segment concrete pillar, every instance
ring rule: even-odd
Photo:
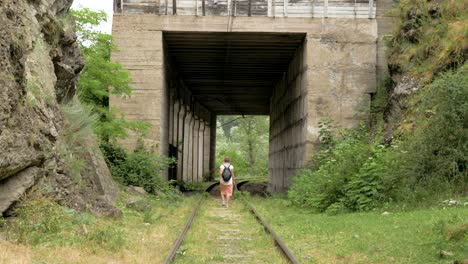
[[[173,93],[170,93],[169,100],[168,105],[169,103],[168,128],[168,144],[173,145],[174,131],[174,124],[175,122],[174,115],[175,109],[174,111],[175,106],[175,102],[176,103],[173,97]]]
[[[210,175],[212,179],[216,179],[217,177],[216,162],[216,155],[215,157],[216,149],[216,126],[217,128],[216,116],[213,112],[211,115],[210,126],[210,159],[209,164]]]
[[[197,165],[198,159],[198,134],[200,127],[200,121],[199,119],[196,115],[194,118],[193,130],[192,139],[193,145],[191,154],[192,154],[192,181],[197,182],[198,180],[198,163]]]
[[[178,121],[177,142],[178,150],[177,179],[179,180],[183,180],[184,160],[184,145],[185,147],[184,140],[185,126],[186,110],[184,106],[183,107],[182,102],[180,102],[179,105]]]
[[[210,151],[211,141],[210,143],[211,138],[210,135],[211,127],[210,123],[206,122],[205,124],[204,135],[204,139],[203,150],[204,148],[203,155],[203,175],[206,179],[210,177]]]
[[[203,181],[203,172],[204,152],[204,144],[205,136],[204,138],[205,126],[205,122],[202,118],[200,121],[200,127],[198,133],[198,137],[199,141],[198,146],[198,161],[197,165],[198,171],[197,170],[198,180],[199,182]]]
[[[195,117],[193,113],[193,109],[191,109],[191,115],[190,119],[189,128],[188,141],[189,141],[187,165],[187,181],[193,181],[193,154],[194,142],[193,138],[195,122]]]
[[[186,106],[186,115],[184,123],[183,150],[183,181],[187,181],[189,177],[189,155],[191,140],[191,135],[190,131],[191,129],[192,117],[190,109]]]
[[[151,127],[148,134],[144,139],[145,145],[148,149],[160,150],[162,155],[167,153],[167,135],[163,134],[167,132],[167,97],[165,84],[163,63],[164,59],[163,50],[163,38],[161,29],[155,31],[134,31],[130,34],[126,31],[117,31],[115,42],[119,49],[112,52],[112,60],[122,62],[125,68],[129,70],[130,76],[133,80],[132,85],[132,94],[130,98],[126,98],[119,96],[110,95],[109,104],[114,107],[116,106],[124,112],[126,120],[133,121],[143,121],[149,123]],[[136,145],[138,138],[135,134],[130,131],[129,137],[118,141],[127,149],[134,149]],[[130,39],[137,40],[139,41],[130,41]]]

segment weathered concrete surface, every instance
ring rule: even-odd
[[[308,114],[307,109],[308,95],[307,76],[308,70],[306,61],[307,57],[307,47],[305,42],[297,51],[286,72],[273,91],[271,99],[270,114],[270,133],[269,164],[269,171],[270,187],[269,191],[278,192],[284,191],[289,185],[289,179],[297,170],[304,166],[306,159],[305,153],[307,148],[306,134],[306,130]]]
[[[387,12],[393,8],[394,0],[378,0],[377,3],[377,9],[376,16],[378,27],[377,57],[377,78],[380,82],[385,76],[388,76],[388,67],[386,51],[385,40],[385,35],[392,34],[395,17]]]
[[[323,118],[331,118],[339,125],[345,128],[354,126],[366,119],[370,105],[370,93],[374,92],[376,83],[377,45],[377,21],[365,19],[331,19],[247,17],[233,17],[228,20],[224,17],[158,16],[150,15],[126,15],[114,15],[113,35],[119,50],[113,54],[113,59],[122,62],[130,72],[134,82],[135,95],[131,99],[111,98],[111,104],[121,109],[129,119],[149,121],[155,126],[147,139],[155,144],[168,140],[162,136],[161,118],[170,108],[165,101],[160,98],[172,88],[167,79],[162,78],[164,65],[172,59],[164,55],[164,45],[163,32],[233,32],[252,33],[252,40],[261,34],[302,33],[306,36],[303,43],[298,49],[277,84],[271,87],[270,104],[271,128],[270,149],[270,189],[276,191],[284,191],[290,183],[290,177],[312,157],[318,143],[318,122]],[[193,108],[185,108],[177,123],[181,123],[182,127],[175,130],[184,135],[182,144],[184,149],[193,150],[194,144],[193,129],[194,123]],[[179,167],[186,167],[193,171],[193,163],[187,162],[191,153],[181,155],[183,162]],[[190,175],[182,168],[177,168],[183,170],[180,179],[189,179]],[[167,150],[167,144],[160,146],[161,153]],[[183,75],[171,79],[183,81]],[[130,147],[135,143],[130,140],[125,143]],[[215,164],[213,155],[210,160],[210,164]],[[211,117],[215,116],[217,112],[211,112]],[[211,122],[211,132],[215,125]],[[210,156],[215,151],[211,147]],[[215,133],[211,133],[212,141]],[[184,87],[189,91],[191,87]]]

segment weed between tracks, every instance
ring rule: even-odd
[[[121,220],[115,220],[96,217],[88,213],[78,213],[59,206],[44,198],[26,203],[20,211],[22,217],[0,222],[0,263],[122,263],[162,263],[190,213],[198,197],[189,197],[175,201],[163,201],[153,195],[144,199],[148,207],[144,210],[137,210],[129,208],[123,202],[118,205],[123,210],[123,216]],[[6,241],[1,239],[2,233],[7,237]],[[123,201],[129,197],[122,197]]]
[[[297,257],[301,263],[413,263],[427,264],[432,263],[468,263],[468,208],[461,206],[457,208],[444,208],[417,210],[408,212],[393,212],[384,216],[381,212],[357,213],[331,216],[323,214],[316,214],[303,209],[287,206],[287,201],[279,198],[267,199],[253,198],[252,202],[259,212],[278,234]]]
[[[286,263],[282,255],[277,250],[271,237],[248,211],[239,199],[233,201],[228,209],[222,208],[219,199],[212,198],[208,198],[202,205],[184,241],[175,258],[175,263],[272,263]]]

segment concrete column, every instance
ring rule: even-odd
[[[200,123],[199,118],[195,115],[193,124],[192,145],[193,145],[191,155],[192,153],[192,171],[191,169],[192,175],[192,181],[195,182],[197,181],[198,175],[197,160],[198,162],[198,134]]]
[[[216,115],[212,113],[211,115],[210,126],[210,159],[209,164],[210,175],[212,179],[216,179],[217,174],[216,165],[216,158],[215,154],[216,150],[216,128],[217,124],[216,119]]]
[[[193,113],[193,109],[191,109],[191,113],[188,138],[189,144],[188,150],[187,169],[187,181],[193,181],[193,155],[194,141],[193,137],[194,133],[195,119],[195,117]]]
[[[144,140],[146,148],[160,150],[162,155],[167,153],[167,141],[162,144],[161,140],[167,140],[167,135],[163,135],[167,130],[167,90],[165,82],[164,71],[163,38],[161,30],[149,31],[118,31],[117,29],[115,42],[119,49],[112,52],[112,61],[121,61],[125,69],[129,70],[130,76],[133,80],[132,85],[132,94],[130,98],[126,98],[118,96],[110,95],[109,104],[114,107],[116,106],[125,113],[126,120],[133,121],[143,121],[149,123],[151,127],[148,134]],[[135,134],[129,131],[129,137],[118,141],[127,149],[134,149],[136,145],[138,138]]]
[[[203,155],[203,176],[207,178],[209,178],[210,174],[210,148],[211,144],[210,140],[211,140],[210,134],[211,128],[210,123],[206,122],[205,125],[204,136],[203,134],[204,139],[203,150],[204,148]]]
[[[198,180],[199,182],[203,181],[203,172],[204,152],[204,139],[205,141],[204,133],[206,128],[205,126],[205,122],[202,118],[200,121],[200,127],[198,133],[198,137],[199,141],[198,146],[198,161],[197,165],[198,169],[197,176],[198,174]]]
[[[179,180],[183,180],[184,160],[184,142],[185,124],[186,112],[185,108],[180,101],[179,106],[178,122],[177,141],[178,150],[177,179]]]
[[[174,125],[175,121],[174,116],[175,101],[172,93],[170,93],[169,102],[168,101],[169,106],[168,125],[168,144],[173,145],[174,131]]]
[[[186,108],[186,112],[187,112],[184,124],[184,128],[183,145],[184,146],[183,153],[183,181],[187,181],[189,176],[189,158],[191,139],[191,132],[190,134],[192,117],[190,110],[190,109]]]

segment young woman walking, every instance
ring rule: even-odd
[[[220,190],[222,201],[222,206],[227,207],[231,199],[233,191],[233,187],[235,183],[234,167],[230,162],[230,158],[225,156],[223,164],[220,167],[219,173],[220,175]]]

